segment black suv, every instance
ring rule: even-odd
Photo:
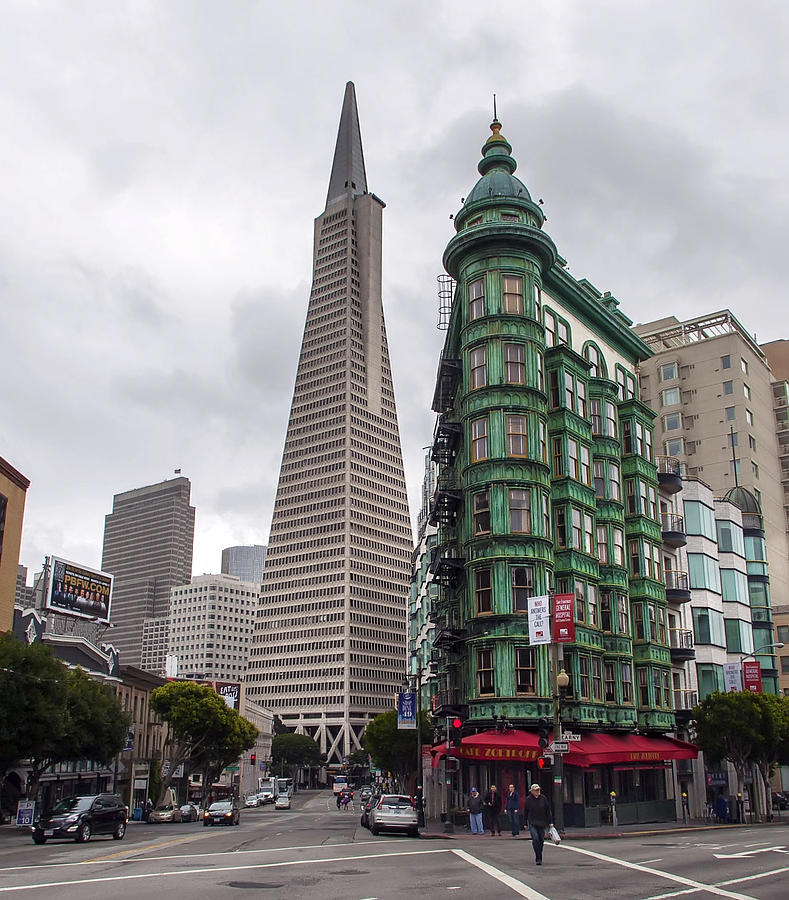
[[[96,795],[66,797],[56,803],[50,811],[35,822],[32,829],[32,839],[37,844],[42,844],[51,838],[73,839],[79,842],[88,842],[93,834],[109,834],[116,840],[122,839],[126,833],[127,813],[126,808],[118,795],[105,793]]]

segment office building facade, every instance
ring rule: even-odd
[[[259,599],[260,585],[253,582],[244,582],[232,575],[207,574],[193,577],[188,584],[178,585],[172,588],[168,621],[168,655],[177,659],[177,677],[189,679],[240,682],[244,676],[252,639]]]
[[[171,587],[190,581],[192,568],[195,510],[190,504],[190,481],[183,476],[114,495],[112,512],[105,517],[102,570],[114,576],[112,607],[112,642],[121,655],[122,664],[142,668],[143,634],[150,645],[145,651],[146,659],[159,672],[162,643],[162,621],[169,615]]]
[[[10,630],[13,624],[15,598],[17,590],[18,568],[26,494],[30,481],[0,456],[0,631]]]
[[[260,584],[267,551],[266,545],[245,545],[230,547],[223,549],[221,559],[221,573],[234,576],[245,582]]]
[[[354,85],[346,86],[325,211],[315,220],[313,279],[269,539],[255,639],[248,667],[248,688],[253,699],[274,711],[286,724],[315,738],[331,762],[338,762],[360,747],[360,738],[368,720],[392,707],[393,697],[406,672],[407,614],[412,538],[381,293],[383,201],[368,191]]]

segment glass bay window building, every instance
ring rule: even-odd
[[[438,716],[460,712],[465,721],[460,774],[454,787],[459,803],[470,786],[519,784],[522,797],[533,780],[551,794],[553,777],[537,770],[539,720],[553,717],[555,682],[549,647],[529,644],[528,598],[554,592],[574,595],[575,642],[564,646],[564,666],[572,681],[561,711],[564,725],[583,736],[565,758],[564,807],[566,824],[594,824],[607,814],[611,789],[621,798],[620,817],[676,817],[676,778],[667,760],[693,757],[696,749],[668,737],[675,729],[672,684],[672,657],[667,613],[674,607],[678,623],[687,624],[681,608],[690,598],[686,574],[675,560],[684,539],[680,529],[666,543],[663,515],[674,515],[682,480],[677,460],[656,456],[652,439],[653,412],[638,398],[637,365],[650,354],[613,297],[573,278],[543,227],[545,217],[515,173],[516,162],[496,120],[478,167],[481,177],[454,218],[456,233],[444,253],[444,265],[456,286],[432,404],[438,416],[431,453],[440,470],[430,514],[440,533],[429,568],[439,596],[432,600],[434,680],[433,711]],[[671,566],[671,597],[667,597],[666,565]]]

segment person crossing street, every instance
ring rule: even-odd
[[[532,840],[535,857],[536,865],[542,865],[543,849],[546,829],[550,827],[553,823],[552,809],[549,801],[541,792],[540,786],[536,783],[531,785],[530,791],[525,800],[524,815]]]

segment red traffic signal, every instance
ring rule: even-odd
[[[250,757],[250,762],[252,766],[255,766],[256,762],[256,754],[252,753]]]
[[[463,724],[462,719],[458,718],[460,717],[455,717],[452,721],[452,727],[455,729],[459,729],[461,728]]]

